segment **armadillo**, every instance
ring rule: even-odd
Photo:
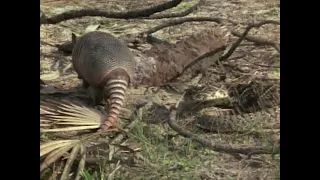
[[[101,126],[100,129],[105,130],[112,126],[113,126],[119,115],[124,103],[125,95],[128,87],[133,83],[133,79],[135,68],[135,63],[131,52],[128,47],[115,37],[108,33],[97,31],[92,31],[78,38],[72,33],[72,41],[74,45],[72,53],[72,62],[79,79],[82,79],[84,88],[90,87],[93,91],[93,101],[94,105],[98,105],[104,99],[107,103],[105,109],[108,113],[107,118]]]

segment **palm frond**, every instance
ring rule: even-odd
[[[86,154],[86,148],[84,144],[82,144],[80,151],[81,157],[79,162],[77,174],[76,175],[75,180],[79,180],[80,179],[82,174],[84,171],[85,164]]]
[[[76,140],[57,140],[55,141],[50,141],[40,144],[40,157],[44,156],[45,155],[58,148],[65,146],[69,144],[71,144]]]
[[[40,132],[49,132],[74,131],[94,129],[98,129],[106,116],[106,115],[99,111],[93,108],[89,107],[82,103],[78,101],[74,100],[44,100],[40,102]]]
[[[40,157],[47,155],[43,161],[40,165],[40,171],[41,171],[50,165],[58,159],[60,158],[71,149],[77,147],[82,142],[79,140],[54,140],[56,141],[51,141],[40,144]]]
[[[78,166],[78,170],[76,174],[75,175],[75,180],[79,180],[84,170],[85,165],[86,153],[86,147],[82,140],[56,140],[55,141],[45,142],[40,144],[40,157],[46,156],[45,157],[45,158],[41,164],[40,165],[40,172],[42,171],[60,158],[65,155],[66,155],[67,159],[63,172],[60,178],[61,180],[63,179],[67,179],[70,173],[70,169],[71,169],[73,163],[79,154],[80,154],[80,160]],[[67,156],[67,154],[71,149],[71,151]]]
[[[72,152],[71,150],[70,155],[66,163],[62,174],[60,179],[67,179],[68,175],[69,177],[71,167],[73,163],[76,158],[77,155],[81,148],[81,144],[77,144],[77,145],[73,147]]]
[[[45,129],[40,129],[40,132],[59,132],[74,131],[85,130],[92,129],[96,129],[100,126],[99,125],[96,125],[92,126],[81,126],[69,127],[61,128]]]

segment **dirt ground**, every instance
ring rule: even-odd
[[[239,179],[257,180],[264,179],[280,179],[280,155],[273,157],[269,155],[255,155],[250,160],[242,156],[220,153],[206,149],[188,139],[176,135],[167,124],[150,124],[145,120],[141,120],[127,136],[127,140],[124,144],[132,149],[141,149],[134,153],[128,153],[124,150],[113,155],[115,161],[93,164],[88,163],[82,179],[111,179],[110,174],[116,179],[211,179],[216,180]],[[71,40],[71,33],[81,34],[99,25],[99,29],[118,36],[146,31],[166,20],[149,20],[135,19],[131,20],[111,19],[96,17],[86,17],[84,18],[71,20],[52,25],[41,25],[40,30],[40,40],[52,44],[61,44]],[[264,20],[280,20],[280,0],[206,0],[206,3],[188,16],[205,16],[225,18],[234,22],[249,23]],[[66,56],[55,48],[47,45],[40,45],[40,76],[48,85],[63,90],[67,90],[81,85],[71,65],[71,56]],[[115,0],[109,1],[95,0],[40,0],[40,9],[48,16],[68,10],[86,7],[102,9],[109,11],[125,11],[149,6],[166,0],[159,0],[154,1],[146,0],[137,1]],[[232,60],[228,62],[240,69],[244,75],[250,74],[267,76],[271,78],[280,78],[280,59],[271,62],[263,58],[267,55],[270,57],[278,53],[273,48],[265,46],[251,49],[251,53],[238,60]],[[182,39],[202,30],[215,27],[213,22],[192,22],[163,29],[153,34],[157,37],[172,43]],[[145,88],[129,89],[128,103],[134,103],[142,98],[162,104],[176,103],[181,96],[162,91],[152,95],[144,95]],[[202,137],[232,144],[264,144],[270,137],[259,138],[243,135],[234,134],[230,135],[212,134],[201,132],[195,132]],[[251,29],[250,34],[280,43],[280,26],[267,25],[257,29]],[[187,0],[167,12],[174,12],[183,11],[198,1],[192,0]],[[230,59],[242,55],[248,51],[249,47],[240,47]],[[228,28],[242,32],[244,27],[239,23],[238,27],[225,24]],[[139,49],[144,50],[150,48],[151,44],[140,44]],[[215,96],[224,96],[225,92],[215,91],[211,93]],[[118,165],[116,160],[121,160],[122,164]],[[233,76],[227,76],[232,81]],[[41,179],[48,179],[46,176]],[[221,71],[217,69],[211,71]]]

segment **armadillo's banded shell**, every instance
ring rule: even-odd
[[[74,46],[72,56],[73,66],[75,70],[78,74],[80,78],[88,82],[91,86],[95,87],[104,86],[103,82],[105,78],[112,70],[120,68],[125,70],[128,74],[130,78],[130,81],[132,81],[134,76],[135,64],[133,56],[127,46],[113,36],[104,32],[95,31],[87,33],[76,40],[76,44]]]

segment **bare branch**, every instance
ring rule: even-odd
[[[46,45],[57,48],[58,47],[54,45],[46,42],[45,41],[41,41],[40,39],[40,45]]]
[[[211,142],[207,140],[203,139],[200,138],[188,131],[184,129],[182,129],[180,125],[179,125],[175,122],[177,111],[176,112],[176,107],[171,107],[169,120],[168,121],[169,126],[175,131],[179,133],[182,136],[188,138],[208,148],[218,152],[222,152],[231,154],[235,154],[236,153],[248,155],[257,154],[276,154],[280,153],[280,148],[279,146],[275,147],[265,147],[261,146],[257,147],[239,147],[237,148],[226,145],[219,144]]]
[[[158,38],[151,35],[148,35],[146,39],[148,43],[152,44],[156,43],[157,44],[165,44],[170,45],[170,43],[164,40],[162,40]]]
[[[253,62],[250,62],[247,58],[243,58],[243,60],[245,60],[247,62],[256,66],[268,68],[280,68],[280,66],[274,65],[265,65]],[[279,58],[280,56],[280,54],[277,54],[275,55],[270,58],[269,59],[269,60],[273,58]]]
[[[197,10],[198,8],[199,7],[205,3],[205,0],[199,0],[198,3],[197,3],[191,7],[186,10],[182,12],[166,14],[165,13],[161,14],[156,14],[149,17],[143,18],[144,19],[161,19],[168,18],[183,17],[188,15],[193,12]]]
[[[149,34],[148,35],[156,32],[162,29],[172,26],[182,24],[188,22],[197,21],[201,22],[202,21],[209,21],[219,23],[220,23],[223,21],[219,18],[207,17],[185,17],[187,18],[182,18],[171,20],[157,26],[152,28],[145,32],[145,34]]]
[[[184,72],[185,72],[194,65],[196,64],[205,58],[212,56],[219,52],[224,51],[226,48],[226,46],[221,46],[223,47],[220,47],[214,50],[201,55],[196,58],[184,67],[182,71],[168,81],[169,82],[171,82],[175,80],[184,74]]]
[[[167,2],[147,8],[146,9],[129,11],[125,12],[109,12],[96,9],[89,9],[73,10],[64,12],[60,14],[55,15],[51,17],[45,18],[40,18],[40,24],[56,24],[67,20],[89,16],[93,17],[98,16],[107,18],[124,19],[132,19],[142,17],[147,17],[155,13],[163,11],[171,8],[176,6],[182,2],[182,0],[173,0],[168,2]]]
[[[153,43],[162,43],[169,44],[169,43],[162,40],[158,39],[155,37],[151,36],[151,34],[164,28],[176,25],[182,24],[187,22],[198,21],[212,21],[217,23],[221,23],[223,21],[222,20],[218,18],[206,17],[186,17],[188,18],[184,18],[172,20],[159,25],[154,27],[147,31],[143,33],[140,33],[134,37],[129,38],[132,40],[127,40],[127,38],[122,39],[128,43],[135,41],[135,39],[143,39],[147,34],[146,39],[147,41],[152,44]],[[52,45],[45,42],[42,42],[43,44],[50,45],[50,46],[58,48],[58,50],[62,51],[66,53],[71,53],[73,45],[71,41],[69,41],[60,45]]]
[[[252,42],[253,42],[258,45],[265,45],[274,47],[280,54],[280,44],[276,43],[276,42],[265,39],[252,36],[247,36],[246,35],[245,40]],[[241,33],[235,31],[231,31],[231,34],[235,36],[240,37],[241,35]]]
[[[270,24],[280,24],[280,22],[271,20],[267,20],[265,21],[261,21],[261,22],[248,25],[244,32],[243,33],[238,39],[223,56],[221,56],[217,62],[220,61],[220,62],[225,60],[229,58],[245,38],[251,29],[256,27],[257,28],[263,26],[261,25]],[[182,71],[168,81],[170,82],[178,78],[183,75],[183,73],[191,67],[199,62],[205,58],[212,56],[219,52],[224,51],[226,48],[226,46],[223,46],[219,48],[201,55],[196,58],[191,62],[184,67]],[[157,32],[162,27],[166,25],[166,27],[170,26],[170,22],[168,22],[153,28],[149,30],[151,33],[156,32],[152,29],[156,29]],[[217,19],[219,24],[222,21],[219,19]],[[183,19],[178,19],[181,20]]]
[[[225,60],[229,58],[233,53],[236,49],[246,37],[251,29],[254,28],[258,28],[264,25],[269,24],[273,24],[280,25],[280,22],[278,21],[270,20],[266,20],[258,23],[249,24],[246,28],[242,35],[238,38],[238,39],[230,48],[227,53],[220,57],[219,60],[220,62]]]

